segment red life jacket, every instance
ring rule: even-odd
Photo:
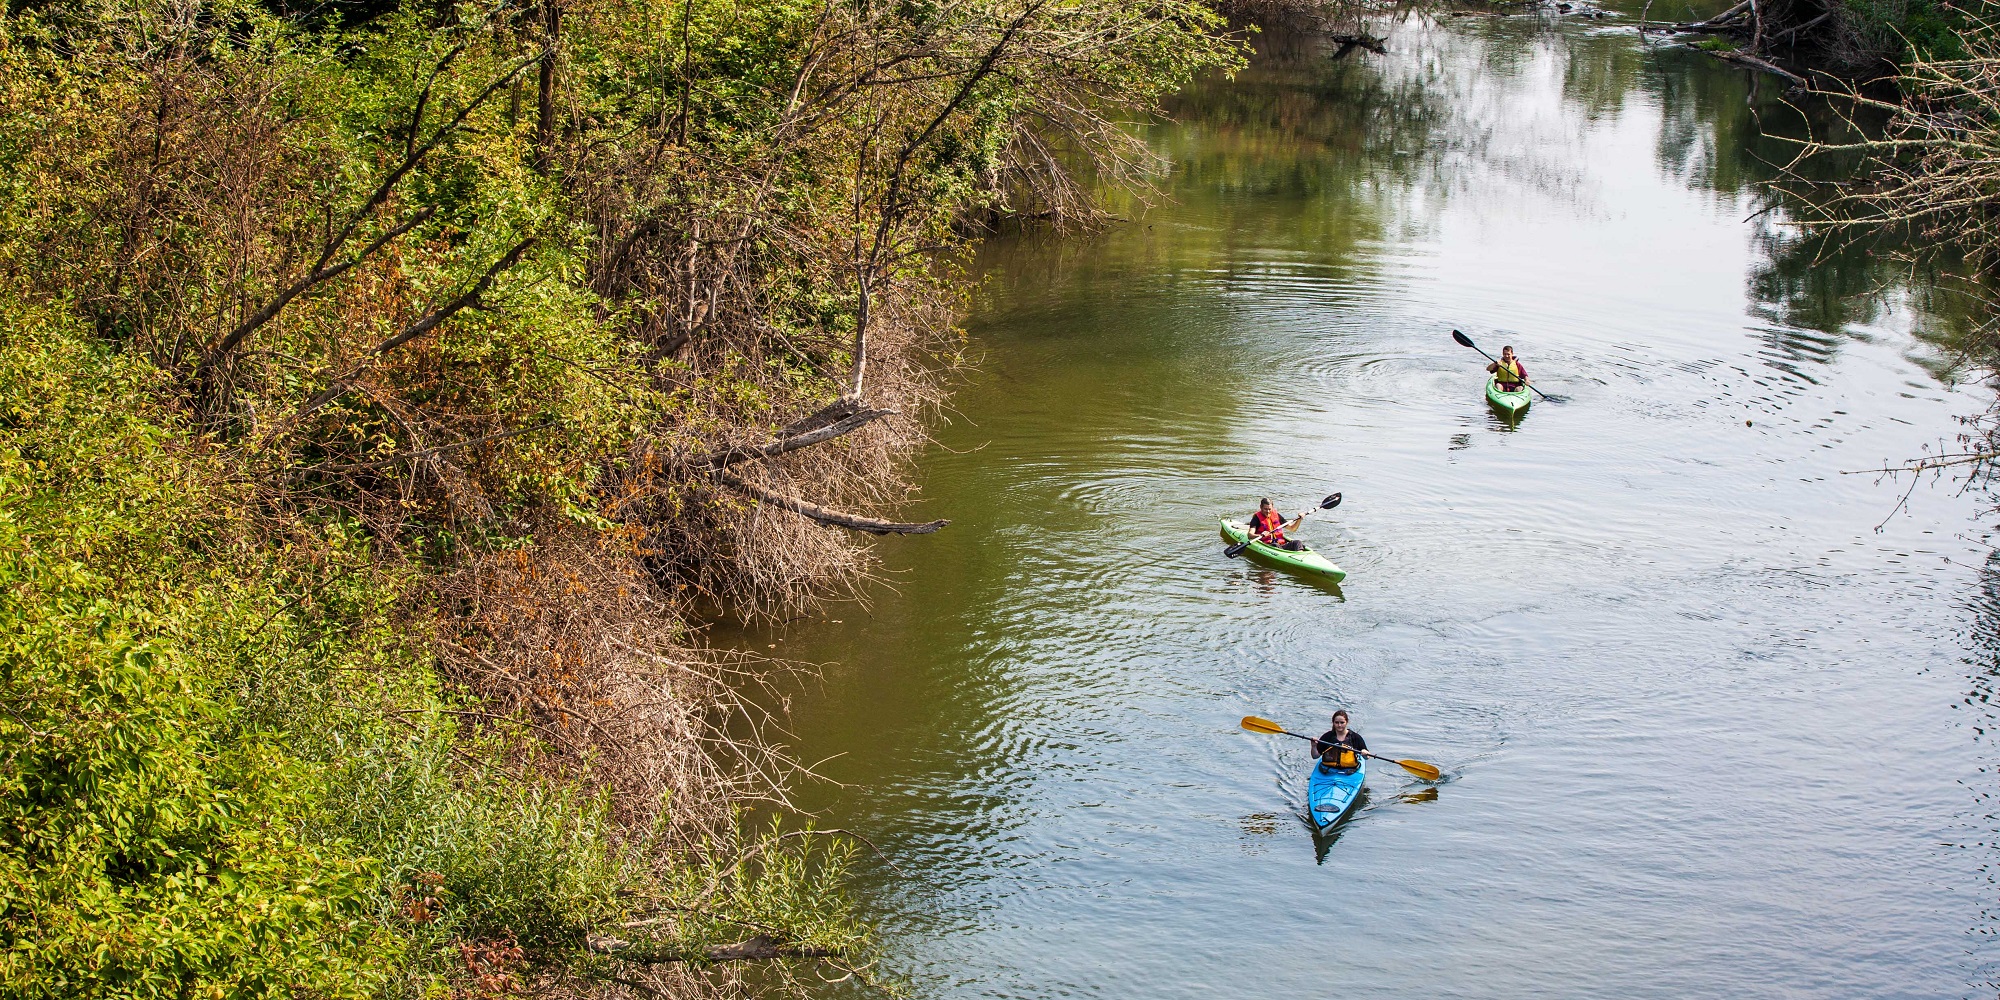
[[[1251,518],[1250,525],[1253,537],[1269,542],[1281,542],[1285,540],[1283,532],[1284,519],[1277,512],[1260,510]]]

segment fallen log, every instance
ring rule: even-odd
[[[1713,32],[1730,30],[1729,22],[1740,19],[1742,15],[1752,8],[1752,0],[1743,0],[1736,5],[1721,13],[1701,22],[1685,22],[1674,25],[1674,30],[1685,32]]]

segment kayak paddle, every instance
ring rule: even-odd
[[[1246,524],[1246,537],[1244,541],[1227,546],[1223,552],[1226,557],[1235,558],[1248,548],[1255,539],[1254,533],[1250,532]],[[1315,510],[1326,509],[1331,509],[1339,505],[1342,499],[1342,493],[1336,493],[1326,497],[1315,507],[1300,512],[1297,518],[1302,518]]]
[[[1416,760],[1391,759],[1365,750],[1356,750],[1360,755],[1396,764],[1412,774],[1427,781],[1438,781],[1443,774],[1435,765]],[[1254,716],[1245,716],[1241,722],[1241,728],[1254,732],[1273,735],[1286,735],[1310,741],[1314,738],[1287,731],[1273,721]]]
[[[1498,366],[1498,361],[1478,347],[1470,338],[1455,328],[1452,332],[1453,339],[1460,345],[1474,349]],[[1554,401],[1531,383],[1526,383],[1528,387],[1547,400]]]

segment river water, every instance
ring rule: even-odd
[[[1167,199],[1091,239],[999,239],[984,252],[970,346],[981,357],[924,467],[924,494],[909,518],[951,517],[941,534],[883,543],[890,579],[868,606],[744,641],[827,669],[793,698],[794,749],[830,781],[800,788],[799,804],[877,844],[858,886],[894,969],[923,997],[1993,997],[1996,987],[1992,710],[2000,589],[1984,540],[1986,498],[1935,485],[1852,474],[1947,441],[1991,392],[1941,382],[1942,341],[1961,325],[1943,298],[1868,251],[1822,252],[1797,238],[1762,186],[1790,148],[1758,133],[1803,127],[1771,84],[1687,50],[1648,49],[1625,22],[1464,15],[1389,24],[1390,54],[1335,61],[1312,39],[1266,36],[1251,70],[1185,93],[1151,139],[1173,162]],[[1430,786],[1378,764],[1356,816],[1331,839],[1314,836],[1302,813],[1303,745],[1238,729],[1247,713],[1316,734],[1341,706],[1377,751],[1440,763],[1448,779]],[[1223,557],[1214,519],[1270,495],[1291,510],[1338,489],[1346,502],[1302,531],[1351,575],[1333,588]],[[1510,427],[1481,398],[1483,360],[1448,339],[1456,326],[1491,351],[1513,343],[1550,394]]]

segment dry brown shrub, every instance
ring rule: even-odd
[[[749,697],[770,685],[775,665],[688,646],[681,603],[662,592],[633,556],[631,539],[624,533],[597,533],[573,526],[549,526],[530,549],[489,554],[434,582],[435,597],[452,615],[457,634],[440,642],[445,674],[478,697],[488,725],[527,724],[543,739],[544,762],[611,794],[618,820],[629,829],[648,828],[666,811],[667,828],[693,838],[730,835],[735,805],[776,795],[788,766],[766,737],[769,710]]]

